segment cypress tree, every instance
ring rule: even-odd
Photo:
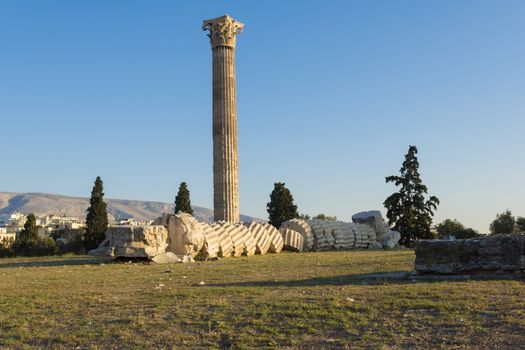
[[[416,146],[410,146],[407,154],[400,170],[400,176],[390,176],[386,177],[386,183],[393,182],[396,186],[400,186],[399,192],[394,193],[385,200],[384,205],[387,210],[387,217],[393,229],[400,232],[401,236],[400,244],[407,246],[411,246],[417,239],[432,239],[434,236],[430,229],[432,222],[433,212],[439,203],[439,199],[434,196],[430,196],[427,201],[424,196],[428,194],[427,188],[422,182],[419,172],[419,165]]]
[[[94,186],[91,193],[90,206],[87,211],[85,241],[87,250],[96,249],[105,238],[105,232],[108,226],[107,206],[103,199],[104,194],[103,191],[103,183],[99,175],[96,179]]]
[[[193,210],[191,206],[190,195],[186,182],[182,182],[179,187],[179,189],[175,199],[175,206],[174,213],[176,214],[181,212],[193,215]]]
[[[279,183],[274,183],[274,188],[270,195],[270,202],[267,203],[267,211],[269,214],[269,223],[273,225],[274,227],[279,228],[282,222],[295,218],[298,218],[299,216],[293,197],[290,191],[285,187],[285,183]]]
[[[20,231],[18,239],[22,244],[25,244],[29,242],[38,240],[38,227],[36,224],[36,216],[32,213],[27,216],[27,217],[26,221],[24,225],[24,230]]]

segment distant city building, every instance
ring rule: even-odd
[[[23,227],[27,218],[25,214],[23,214],[16,212],[12,212],[14,213],[6,214],[0,214],[0,227],[15,226]]]
[[[144,221],[140,221],[133,218],[129,218],[127,219],[120,219],[116,221],[115,225],[120,226],[141,226],[150,225],[154,222],[150,220]]]
[[[16,233],[14,232],[8,232],[8,231],[7,227],[0,227],[0,245],[10,244],[15,241],[16,237]]]
[[[85,227],[85,223],[80,219],[75,217],[71,217],[54,215],[45,215],[47,216],[37,217],[37,224],[45,228],[46,232],[50,233],[54,231],[72,229],[80,229]]]

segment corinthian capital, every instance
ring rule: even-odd
[[[224,15],[224,16],[216,18],[203,21],[202,30],[209,30],[208,38],[209,36],[212,48],[219,46],[226,46],[235,47],[236,43],[236,35],[241,33],[245,25],[235,20],[228,15]]]

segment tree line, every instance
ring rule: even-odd
[[[410,145],[398,174],[385,177],[386,183],[393,183],[398,190],[386,198],[383,204],[387,210],[386,216],[391,229],[400,232],[401,236],[400,244],[406,246],[412,246],[417,239],[427,239],[444,238],[452,235],[458,238],[469,238],[477,236],[478,232],[471,228],[466,227],[455,219],[447,219],[436,225],[435,230],[431,229],[434,213],[440,203],[439,198],[428,194],[428,188],[423,182],[419,173],[418,147]],[[103,180],[98,176],[91,191],[90,204],[87,211],[85,232],[68,243],[59,243],[58,237],[39,237],[35,214],[29,214],[23,229],[14,243],[10,246],[0,244],[0,256],[13,255],[49,255],[66,252],[83,253],[98,247],[105,238],[105,233],[109,223],[108,220],[107,205],[104,201]],[[283,182],[276,182],[270,196],[270,200],[266,205],[269,223],[277,228],[281,227],[282,222],[295,218],[329,220],[337,220],[336,216],[321,214],[311,217],[306,214],[300,214],[291,192]],[[502,213],[498,213],[496,218],[490,225],[490,230],[492,234],[509,233],[525,233],[525,217],[513,217],[509,209]],[[190,192],[186,182],[182,182],[175,198],[174,214],[184,212],[193,215],[190,197]]]

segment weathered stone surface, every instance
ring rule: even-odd
[[[367,224],[342,222],[343,221],[317,220],[318,219],[308,220],[295,219],[283,222],[281,226],[282,230],[289,228],[301,234],[305,245],[302,250],[305,251],[311,250],[316,251],[321,251],[337,249],[366,248],[377,241],[375,229],[371,226]]]
[[[267,231],[270,238],[270,246],[268,250],[268,252],[273,253],[279,253],[283,249],[284,243],[283,237],[279,231],[278,229],[277,229],[272,225],[268,223],[264,223],[266,230]]]
[[[203,258],[208,259],[212,259],[218,257],[219,249],[220,249],[219,245],[220,233],[213,226],[206,223],[201,223],[201,225],[204,237],[204,242],[203,251],[204,255]]]
[[[184,213],[180,213],[175,215],[168,215],[167,219],[168,239],[168,246],[167,251],[173,252],[177,255],[188,255],[194,257],[197,255],[204,245],[204,236],[201,225],[192,215]]]
[[[381,212],[377,210],[372,210],[370,211],[365,211],[357,213],[352,216],[352,220],[354,223],[367,224],[372,227],[375,231],[377,236],[380,236],[388,233],[389,229],[389,225],[383,220]]]
[[[284,244],[284,249],[288,250],[301,252],[304,251],[305,244],[304,243],[304,239],[303,235],[298,232],[288,228],[281,228],[280,231],[283,238]]]
[[[423,273],[454,274],[505,271],[511,272],[525,269],[525,235],[511,234],[505,235],[501,234],[455,241],[435,240],[436,241],[426,240],[417,241],[415,245],[415,251],[416,255],[415,268],[418,272]]]
[[[226,15],[221,17],[203,21],[202,29],[208,31],[212,50],[213,62],[212,66],[213,84],[213,159],[214,185],[214,213],[215,221],[225,221],[235,223],[239,222],[238,189],[238,158],[237,125],[236,93],[235,58],[236,35],[242,31],[244,25]]]
[[[318,251],[325,251],[335,249],[335,236],[334,236],[336,228],[329,225],[327,225],[327,221],[319,220],[309,220],[308,222],[314,235],[313,250]]]
[[[242,232],[244,239],[243,246],[244,244],[244,255],[248,256],[252,256],[255,255],[256,251],[256,246],[257,242],[253,234],[249,229],[249,228],[244,225],[241,223],[237,223],[236,225],[238,229]]]
[[[242,256],[245,252],[246,245],[245,244],[247,234],[251,234],[251,232],[243,225],[232,224],[233,229],[230,231],[230,235],[233,245],[234,253],[233,251],[233,256],[237,257]]]
[[[370,244],[369,243],[368,249],[375,250],[381,250],[383,249],[383,245],[379,242],[375,241],[377,242],[374,242]]]
[[[280,229],[290,229],[302,235],[303,237],[304,246],[300,251],[307,251],[313,248],[314,240],[314,235],[310,224],[308,221],[300,219],[292,219],[282,223]]]
[[[389,230],[389,231],[383,238],[380,242],[382,244],[383,248],[391,248],[389,249],[396,247],[401,237],[400,233],[397,231]]]
[[[154,256],[156,257],[151,258],[152,261],[160,264],[171,263],[182,263],[182,259],[178,256],[172,252],[166,252],[161,254]]]
[[[267,253],[269,249],[272,242],[270,235],[266,228],[264,224],[253,221],[247,227],[252,233],[254,237],[255,242],[256,254],[260,254],[263,255]]]
[[[106,238],[97,249],[90,251],[89,254],[94,255],[107,255],[117,257],[151,258],[165,252],[168,246],[167,241],[168,232],[164,226],[155,225],[149,226],[112,226],[107,229],[106,234]]]
[[[218,221],[220,222],[215,222],[212,226],[219,234],[219,249],[218,256],[224,258],[231,257],[235,250],[234,249],[233,242],[230,233],[236,228],[232,224],[222,221]]]

